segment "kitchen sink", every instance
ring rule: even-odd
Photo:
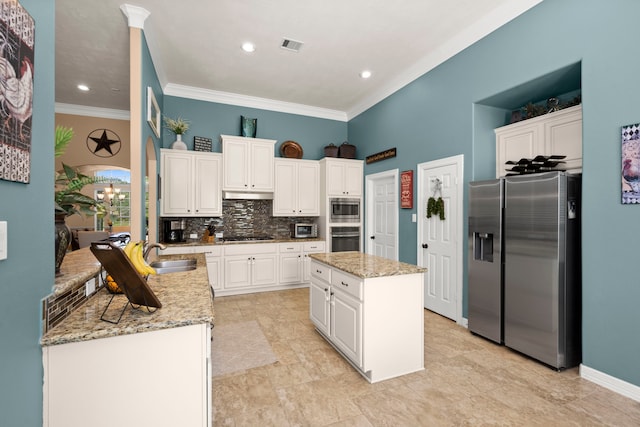
[[[179,272],[183,272],[193,270],[197,267],[195,259],[183,259],[179,260],[166,260],[154,261],[149,265],[155,269],[157,274],[163,274]]]

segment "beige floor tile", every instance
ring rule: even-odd
[[[239,323],[254,319],[258,322],[278,359],[277,363],[215,378],[213,382],[213,413],[215,426],[249,427],[330,426],[336,427],[421,426],[552,426],[556,427],[615,426],[640,426],[640,403],[619,395],[581,378],[577,368],[559,372],[507,348],[475,335],[448,319],[425,310],[425,370],[373,384],[369,383],[317,333],[309,319],[308,289],[291,290],[229,297],[217,297],[214,301],[217,324]]]

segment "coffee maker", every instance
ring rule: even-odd
[[[186,223],[185,220],[175,219],[165,219],[163,223],[163,239],[164,243],[177,243],[184,242],[184,231],[186,227]]]

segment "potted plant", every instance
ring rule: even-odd
[[[82,187],[98,182],[96,178],[82,174],[75,169],[63,163],[63,171],[56,174],[54,195],[55,207],[55,224],[56,228],[55,241],[55,270],[57,275],[60,271],[60,266],[64,257],[71,238],[71,233],[65,222],[66,217],[76,214],[85,215],[91,215],[104,210],[102,204],[93,198],[81,193]],[[58,125],[55,130],[55,158],[63,154],[74,135],[73,129]]]
[[[186,120],[180,117],[173,119],[169,117],[165,116],[164,119],[165,127],[176,135],[176,141],[171,144],[170,148],[175,149],[179,149],[186,150],[187,146],[182,140],[182,135],[186,133],[190,126],[190,123]]]

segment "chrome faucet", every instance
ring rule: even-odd
[[[166,249],[166,245],[165,245],[161,243],[151,243],[147,245],[146,246],[143,253],[143,257],[146,261],[148,258],[148,256],[152,248],[158,248],[162,250]]]

